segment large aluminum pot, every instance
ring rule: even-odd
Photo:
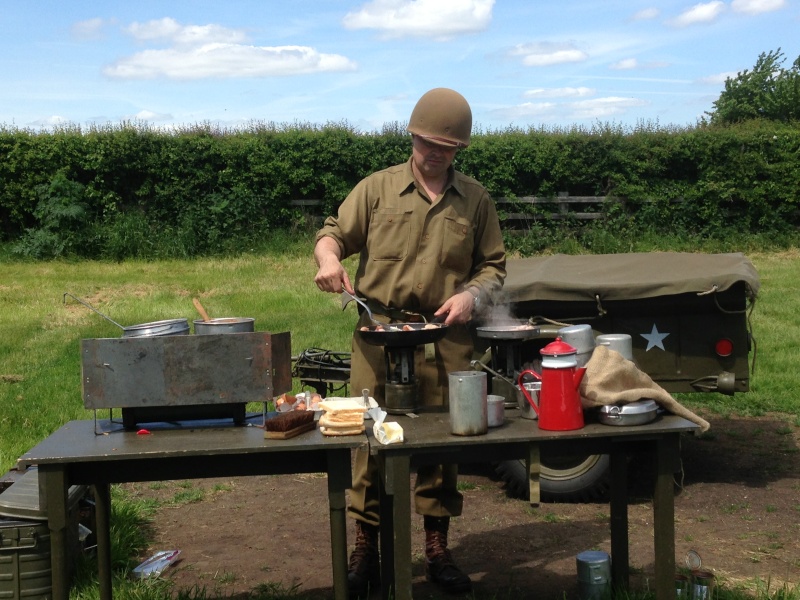
[[[231,333],[249,333],[254,332],[254,318],[229,317],[213,318],[207,321],[200,319],[193,321],[195,334],[199,335]]]

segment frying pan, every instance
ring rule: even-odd
[[[123,326],[93,307],[87,302],[69,293],[65,293],[63,298],[65,303],[68,296],[96,313],[120,328],[123,332],[122,337],[147,337],[186,334],[189,330],[188,319],[184,318],[180,319],[171,319],[145,323],[129,326]]]
[[[391,323],[392,330],[376,330],[377,326],[372,326],[358,331],[364,341],[372,345],[390,347],[414,347],[438,341],[447,334],[447,326],[443,324],[438,324],[433,329],[427,324],[429,328],[425,329],[427,323]],[[407,331],[403,330],[404,326],[411,329]],[[390,325],[382,325],[386,327]]]
[[[540,328],[531,324],[527,321],[521,321],[517,322],[510,322],[502,325],[486,326],[481,326],[476,328],[477,337],[485,338],[507,340],[523,340],[532,339],[538,336],[540,332]]]

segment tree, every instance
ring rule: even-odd
[[[710,118],[712,124],[729,124],[757,118],[787,122],[800,120],[800,56],[795,60],[790,69],[783,68],[784,56],[780,49],[760,54],[752,71],[745,70],[738,73],[735,78],[728,78],[725,83],[725,89],[714,103],[714,110],[706,113]]]

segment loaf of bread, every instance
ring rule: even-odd
[[[361,402],[355,399],[338,399],[334,400],[325,400],[319,403],[324,412],[319,419],[320,431],[325,435],[356,435],[365,432],[364,423],[365,408]]]

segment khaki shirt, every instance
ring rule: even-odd
[[[337,216],[327,218],[316,239],[329,236],[336,240],[344,258],[360,253],[354,288],[358,295],[391,308],[431,313],[439,308],[449,297],[471,286],[479,287],[484,302],[501,288],[506,275],[504,246],[498,218],[494,204],[485,188],[475,180],[456,171],[451,166],[449,181],[439,201],[433,204],[415,179],[410,161],[375,173],[360,181],[339,207]]]

